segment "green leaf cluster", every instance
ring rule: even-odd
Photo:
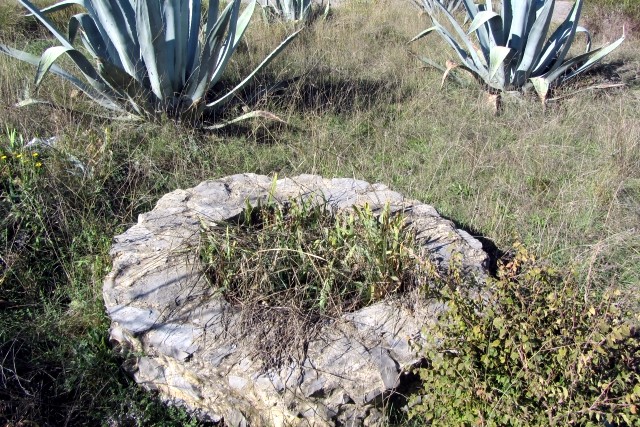
[[[551,86],[561,84],[587,70],[619,46],[625,37],[601,48],[591,49],[591,38],[589,32],[578,24],[584,0],[577,0],[565,20],[547,37],[551,27],[555,0],[504,0],[498,3],[491,0],[476,4],[473,0],[464,0],[469,26],[467,31],[439,1],[433,2],[434,10],[429,13],[434,25],[414,37],[412,42],[436,31],[454,49],[460,60],[460,64],[452,64],[446,68],[445,77],[456,67],[466,70],[491,91],[508,91],[521,90],[533,87],[541,99],[545,101]],[[570,58],[568,54],[573,43],[576,33],[584,33],[587,38],[586,53]],[[439,15],[445,16],[450,28],[439,22]],[[431,60],[424,61],[431,65]]]
[[[457,426],[468,425],[502,426],[601,425],[605,422],[616,425],[640,426],[640,394],[640,333],[629,314],[622,311],[615,291],[590,296],[570,277],[565,277],[538,262],[521,246],[516,245],[515,257],[508,263],[501,265],[496,279],[489,279],[486,289],[476,290],[463,286],[445,286],[440,294],[448,307],[439,320],[423,332],[433,340],[421,349],[429,365],[419,370],[423,385],[420,395],[414,398],[412,415],[437,425]]]
[[[61,44],[47,49],[40,58],[0,44],[1,52],[38,67],[35,79],[36,88],[42,84],[44,76],[49,72],[64,78],[103,107],[128,116],[152,120],[166,114],[178,120],[192,121],[217,114],[236,92],[245,86],[252,77],[284,49],[297,33],[290,35],[259,64],[257,68],[227,93],[214,94],[212,89],[219,82],[249,23],[255,8],[255,0],[250,1],[240,14],[241,0],[232,0],[221,12],[219,0],[210,0],[203,30],[200,24],[203,7],[201,0],[62,0],[51,6],[40,10],[27,0],[18,1],[43,24]],[[59,30],[45,15],[74,5],[82,6],[86,12],[71,16],[66,34]],[[54,63],[63,55],[68,56],[81,73],[83,80]],[[85,50],[74,47],[74,42],[79,35]],[[27,103],[39,101],[29,99]],[[245,118],[256,114],[250,113]]]

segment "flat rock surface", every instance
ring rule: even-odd
[[[210,420],[222,420],[230,426],[339,425],[382,425],[381,408],[386,398],[401,384],[404,374],[420,361],[409,340],[420,338],[421,325],[435,320],[442,307],[438,302],[426,300],[409,306],[396,300],[384,301],[330,321],[312,338],[298,360],[289,360],[275,368],[267,366],[244,341],[237,328],[238,310],[216,295],[204,276],[198,253],[201,224],[212,225],[240,214],[248,202],[255,205],[271,196],[280,203],[297,197],[326,201],[336,209],[348,209],[368,203],[374,212],[388,203],[393,211],[402,211],[417,235],[417,241],[440,268],[446,268],[453,255],[466,274],[483,278],[488,258],[479,241],[441,217],[433,207],[405,197],[383,185],[352,179],[325,179],[319,176],[305,175],[275,181],[266,176],[242,174],[204,182],[191,189],[177,190],[162,197],[152,211],[141,215],[137,224],[115,238],[111,251],[114,266],[105,280],[103,291],[106,308],[111,319],[111,340],[126,356],[125,366],[138,383],[151,390],[158,390],[167,401],[184,405]]]

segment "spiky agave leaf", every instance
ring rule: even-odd
[[[232,0],[223,11],[219,14],[219,0],[211,0],[202,42],[200,37],[201,0],[63,0],[41,11],[27,0],[18,1],[51,31],[61,44],[46,50],[38,62],[36,85],[40,85],[48,70],[73,82],[77,87],[78,79],[53,64],[62,54],[70,57],[83,74],[91,89],[89,94],[86,86],[78,87],[94,99],[107,100],[102,103],[148,119],[166,113],[178,118],[200,117],[205,112],[216,111],[228,101],[233,93],[243,87],[249,79],[270,62],[298,33],[292,34],[271,53],[252,73],[230,92],[219,96],[207,104],[204,99],[219,80],[248,26],[255,7],[255,0],[250,1],[240,14],[241,0]],[[74,5],[82,6],[86,12],[74,15],[69,21],[68,38],[48,21],[45,14]],[[88,52],[97,63],[96,67],[78,50],[72,46],[78,34]],[[2,47],[0,51],[33,64],[33,59],[14,49]]]
[[[456,52],[461,62],[460,67],[466,70],[492,90],[504,91],[521,90],[533,86],[542,100],[546,99],[549,88],[585,71],[619,46],[624,39],[624,35],[615,42],[595,50],[591,50],[590,36],[587,30],[577,25],[584,0],[576,0],[569,14],[553,33],[548,36],[556,0],[502,0],[500,12],[494,10],[491,0],[475,4],[473,0],[463,0],[468,19],[471,23],[468,30],[464,31],[462,26],[440,1],[434,0],[433,5],[440,13],[430,13],[434,26],[415,36],[412,42],[436,31]],[[583,33],[587,38],[587,52],[572,59],[566,58],[577,33]],[[446,27],[437,20],[443,15],[450,26]],[[479,49],[473,42],[478,41]],[[453,33],[448,29],[453,27]]]
[[[264,0],[262,6],[266,16],[272,19],[277,19],[285,21],[305,21],[310,18],[313,6],[313,0]]]
[[[270,63],[298,34],[303,29],[301,28],[296,31],[289,36],[260,63],[247,77],[231,90],[225,94],[225,95],[210,103],[206,104],[206,107],[211,111],[223,106],[235,93],[243,88],[259,71]]]
[[[125,113],[125,110],[115,101],[103,93],[84,83],[77,77],[69,73],[55,64],[50,67],[49,71],[54,74],[70,82],[74,87],[87,95],[91,99],[100,105],[104,108],[120,113]],[[10,56],[37,67],[40,62],[40,58],[34,55],[0,44],[0,51]],[[22,101],[26,104],[40,102],[33,99],[29,99]]]

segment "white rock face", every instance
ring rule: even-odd
[[[112,320],[111,340],[127,357],[126,366],[138,383],[151,390],[158,390],[167,401],[183,405],[212,420],[223,420],[229,426],[287,426],[382,425],[381,409],[385,398],[399,386],[406,374],[419,360],[408,339],[420,337],[421,326],[435,319],[442,306],[435,301],[422,301],[411,308],[396,301],[385,301],[344,316],[323,327],[310,342],[301,360],[269,369],[243,341],[235,322],[238,310],[216,296],[203,275],[197,249],[201,222],[211,224],[240,215],[248,201],[255,206],[270,194],[278,201],[312,197],[327,201],[338,209],[368,203],[374,211],[389,203],[393,210],[402,210],[417,234],[417,239],[439,265],[446,266],[453,254],[459,254],[463,270],[468,274],[483,276],[488,258],[479,241],[439,216],[433,207],[408,199],[382,185],[351,179],[324,179],[320,176],[304,175],[274,181],[265,175],[241,174],[202,183],[192,189],[175,191],[162,197],[152,211],[140,216],[137,224],[116,238],[112,248],[113,268],[105,280],[103,291],[106,308]]]

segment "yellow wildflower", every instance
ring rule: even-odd
[[[34,152],[33,154],[32,152],[32,157],[36,158],[37,157],[40,155],[36,152]]]
[[[35,168],[36,167],[38,168],[42,166],[42,163],[40,162],[36,162],[35,164]]]
[[[22,154],[17,154],[15,157],[19,159],[20,158],[22,158]]]
[[[6,155],[2,155],[1,158],[2,160],[6,160],[7,158],[7,156]]]

